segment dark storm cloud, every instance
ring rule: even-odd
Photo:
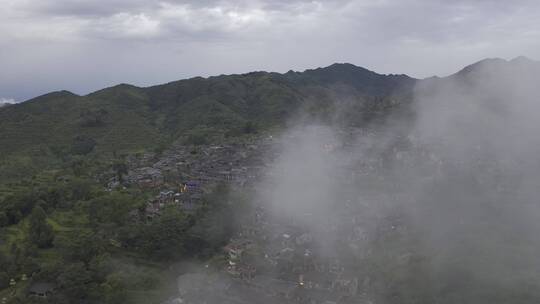
[[[147,85],[192,76],[245,72],[253,70],[285,71],[291,69],[299,70],[327,65],[337,62],[349,62],[385,73],[405,73],[418,77],[452,73],[465,65],[486,57],[512,58],[521,55],[535,56],[540,50],[540,3],[533,1],[447,1],[408,0],[402,1],[380,0],[374,1],[356,0],[315,1],[255,0],[152,1],[134,0],[0,0],[3,9],[0,14],[0,65],[5,72],[0,74],[0,96],[20,100],[55,89],[68,89],[83,93],[119,82],[129,82],[139,85]]]

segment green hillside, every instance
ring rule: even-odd
[[[538,149],[535,82],[540,74],[540,64],[524,59],[506,61],[494,59],[478,62],[449,77],[417,80],[404,75],[382,75],[348,64],[284,74],[262,72],[182,80],[146,88],[123,84],[81,96],[62,90],[21,103],[0,108],[0,300],[9,304],[44,303],[133,304],[161,303],[179,295],[178,277],[195,273],[217,278],[226,271],[234,284],[197,284],[197,300],[205,301],[205,297],[242,295],[256,300],[229,303],[254,303],[269,293],[279,297],[279,303],[319,303],[336,290],[340,295],[339,303],[536,303],[540,297],[540,273],[535,260],[540,250],[537,213]],[[339,130],[339,134],[326,135],[312,144],[309,132],[290,136],[294,153],[280,148],[282,138],[268,136],[304,121],[323,123]],[[268,185],[262,195],[279,193],[274,200],[305,209],[290,208],[270,216],[255,189],[260,181]],[[276,175],[266,155],[276,153],[287,170]],[[301,225],[314,214],[315,230]],[[45,297],[35,297],[36,287],[45,288]],[[240,254],[242,266],[256,266],[255,279],[251,267],[236,268]],[[279,281],[287,291],[263,283]],[[216,291],[217,285],[227,285],[227,292]],[[332,279],[331,289],[316,287],[326,285]],[[372,128],[339,128],[366,125]],[[288,284],[299,280],[292,291]],[[311,276],[314,267],[320,275]]]
[[[306,115],[326,119],[334,119],[340,108],[346,108],[347,122],[360,123],[368,119],[381,110],[399,101],[408,99],[415,80],[405,75],[381,75],[350,64],[335,64],[326,68],[284,74],[261,72],[205,78],[194,78],[146,88],[123,84],[108,88],[83,96],[64,91],[50,93],[13,106],[0,109],[0,179],[5,180],[34,174],[45,168],[53,167],[73,156],[82,155],[106,159],[117,153],[128,153],[165,147],[173,141],[194,135],[210,138],[221,138],[283,126],[291,117]]]

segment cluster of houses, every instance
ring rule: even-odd
[[[175,206],[187,212],[193,212],[200,206],[201,198],[205,191],[220,183],[225,183],[238,188],[250,187],[260,179],[264,168],[271,162],[273,142],[271,138],[263,138],[252,142],[240,142],[226,143],[219,145],[202,145],[194,147],[179,144],[174,146],[157,159],[145,156],[140,159],[131,159],[129,172],[125,179],[127,184],[137,186],[144,190],[157,192],[156,196],[148,201],[145,210],[145,216],[149,219],[159,215],[166,206]]]
[[[346,149],[355,150],[354,143],[339,146],[334,143],[327,143],[320,147],[326,153],[336,155],[335,165],[344,167],[334,179],[345,189],[338,199],[343,201],[326,222],[315,223],[318,228],[305,224],[310,221],[297,221],[274,216],[265,207],[264,203],[256,203],[251,214],[241,222],[241,228],[223,249],[226,262],[219,274],[185,274],[178,279],[180,297],[176,302],[187,304],[214,303],[265,303],[318,304],[373,303],[372,280],[368,271],[361,267],[374,255],[371,244],[389,235],[400,236],[407,234],[407,228],[400,217],[382,217],[365,206],[364,201],[397,199],[374,191],[375,197],[357,198],[358,190],[347,193],[346,189],[351,189],[351,185],[362,184],[374,176],[374,172],[384,167],[384,156],[356,159],[341,158],[340,150]],[[161,192],[147,204],[146,213],[149,217],[157,216],[163,207],[172,204],[188,210],[194,210],[206,188],[211,185],[224,182],[238,188],[250,188],[263,180],[276,155],[274,151],[276,142],[268,138],[259,142],[201,146],[195,152],[182,146],[170,150],[143,175],[139,174],[139,179],[161,183]],[[400,160],[407,160],[410,156],[397,150],[390,156]],[[332,238],[325,240],[320,231],[332,234]],[[399,252],[399,257],[407,257],[406,253]]]
[[[240,231],[224,249],[227,259],[227,264],[223,270],[234,279],[242,281],[247,286],[267,297],[272,298],[274,303],[306,303],[313,304],[366,303],[366,278],[359,274],[354,264],[357,260],[336,252],[330,253],[321,248],[322,244],[315,233],[299,224],[275,220],[268,216],[263,207],[259,206],[254,212],[252,223],[245,222]],[[349,242],[355,238],[366,238],[364,231],[357,227],[351,227],[351,232],[343,237]]]
[[[145,216],[150,219],[160,215],[164,207],[176,207],[181,209],[187,213],[193,213],[199,208],[201,201],[203,191],[198,182],[190,181],[182,184],[178,187],[178,191],[168,190],[160,191],[158,195],[147,202],[145,210]]]

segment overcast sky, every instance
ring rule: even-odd
[[[404,73],[414,77],[443,76],[454,72],[471,63],[487,57],[500,57],[508,59],[521,55],[539,59],[540,47],[540,0],[470,0],[359,0],[355,1],[253,0],[237,1],[189,0],[0,0],[0,100],[24,100],[50,91],[64,89],[83,94],[119,83],[128,83],[144,86],[195,76],[205,76],[262,70],[283,72],[330,65],[335,62],[348,62],[382,73]]]

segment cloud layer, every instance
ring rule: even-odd
[[[4,71],[0,75],[0,93],[11,98],[23,99],[55,89],[67,89],[82,93],[120,82],[148,85],[191,76],[266,70],[281,71],[292,69],[300,70],[340,62],[349,62],[385,73],[405,73],[418,77],[450,73],[469,63],[487,57],[514,57],[520,55],[534,56],[540,49],[540,22],[537,18],[540,8],[537,1],[438,1],[416,0],[394,1],[337,0],[333,1],[279,0],[236,1],[218,0],[193,1],[183,0],[153,1],[131,0],[0,0],[3,9],[0,13],[0,66]]]

